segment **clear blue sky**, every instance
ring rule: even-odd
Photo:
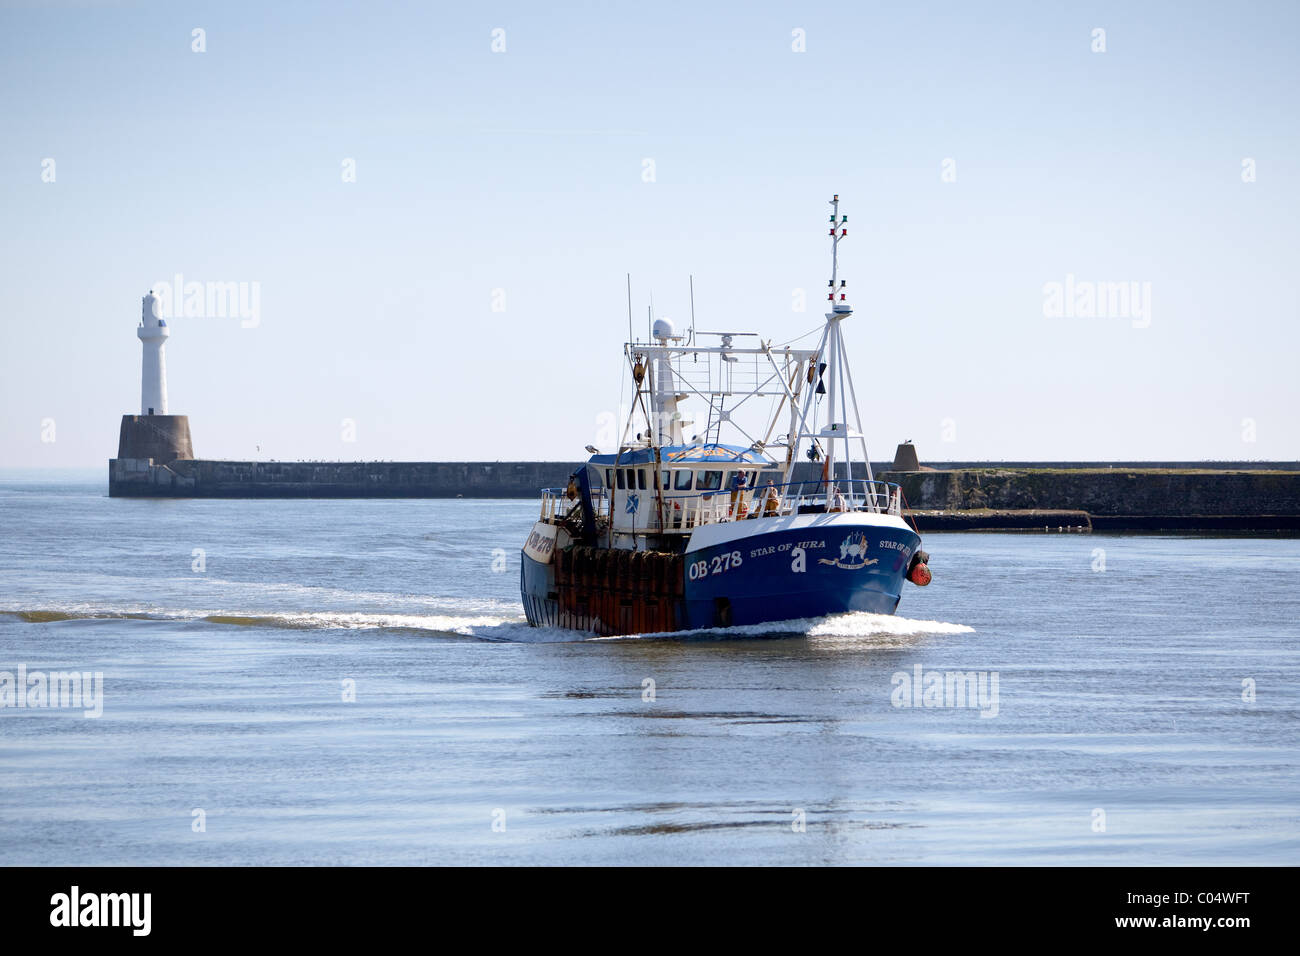
[[[826,199],[840,192],[851,228],[843,259],[857,311],[845,332],[876,459],[911,437],[925,459],[1298,458],[1300,262],[1300,5],[1216,3],[642,4],[18,4],[0,10],[0,466],[99,465],[115,453],[119,415],[139,410],[139,298],[158,278],[261,283],[260,325],[219,318],[175,318],[167,354],[171,411],[188,414],[200,458],[574,459],[595,436],[597,414],[618,406],[628,271],[640,317],[652,289],[658,313],[684,319],[692,272],[700,327],[753,327],[780,341],[814,327],[827,275]],[[1151,319],[1045,317],[1043,285],[1070,275],[1081,281],[1151,283]],[[809,312],[792,311],[793,289],[808,290]],[[206,30],[206,53],[191,52],[193,28]],[[492,29],[505,29],[506,52],[492,53]],[[1242,182],[1242,159],[1255,159],[1257,181]],[[341,181],[344,159],[356,160],[356,183]],[[791,51],[794,29],[805,30],[807,53]],[[343,442],[342,419],[356,421],[356,442]],[[1106,52],[1091,51],[1095,27],[1105,29]],[[655,160],[655,183],[642,182],[643,158]],[[56,181],[42,182],[43,159],[55,159]],[[956,182],[941,180],[944,159],[955,160]],[[505,312],[492,311],[493,289],[505,290]],[[55,441],[42,442],[43,420],[54,420]]]

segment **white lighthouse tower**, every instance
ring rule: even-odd
[[[156,311],[157,300],[152,291],[142,299],[142,313],[141,322],[137,329],[137,334],[142,344],[142,360],[141,415],[167,415],[167,394],[164,350],[169,331],[165,321],[159,318]]]
[[[194,459],[188,416],[168,414],[164,348],[170,333],[165,321],[157,315],[157,300],[152,291],[142,299],[142,313],[137,335],[142,344],[141,404],[140,415],[122,415],[117,457],[109,461],[109,496],[152,496],[180,493],[174,489],[192,487],[194,479],[190,473],[176,470],[177,462]]]

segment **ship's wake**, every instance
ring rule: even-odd
[[[265,611],[174,609],[83,604],[44,608],[0,608],[0,621],[53,625],[65,622],[126,620],[190,625],[311,631],[374,631],[511,643],[547,643],[641,641],[649,640],[702,641],[803,638],[827,646],[869,644],[883,646],[907,643],[920,637],[973,632],[966,625],[862,612],[725,628],[605,637],[565,629],[529,627],[517,605],[478,603],[466,614],[439,606],[425,613],[357,613],[342,611]]]
[[[207,624],[230,627],[299,630],[372,630],[418,632],[470,638],[480,637],[479,630],[489,634],[498,628],[508,632],[518,628],[531,631],[521,613],[477,613],[459,614],[440,611],[436,613],[356,613],[340,611],[270,611],[177,609],[74,605],[56,608],[0,609],[0,619],[35,624],[56,624],[65,622],[129,620],[147,622],[190,624]],[[565,632],[570,640],[574,639],[572,632]]]

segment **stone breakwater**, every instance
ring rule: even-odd
[[[111,459],[109,493],[115,497],[294,498],[536,498],[543,487],[564,486],[569,474],[579,465],[551,462],[270,462],[185,459],[159,465],[151,459]]]
[[[977,517],[982,512],[992,512],[983,527],[996,527],[996,514],[1035,511],[1073,511],[1087,513],[1093,530],[1300,530],[1300,473],[1292,471],[1110,468],[1104,469],[970,469],[949,471],[889,472],[882,477],[901,485],[908,505],[915,510]]]
[[[920,530],[1225,530],[1300,531],[1300,472],[1276,464],[1232,470],[1217,463],[1210,467],[971,468],[906,472],[878,471],[878,478],[899,483]],[[562,487],[579,462],[267,462],[178,459],[161,465],[151,458],[120,458],[110,461],[109,494],[116,497],[281,498],[534,498],[542,487]],[[817,480],[818,466],[802,462],[795,470],[796,480]]]

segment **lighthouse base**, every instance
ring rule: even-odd
[[[178,459],[194,459],[188,417],[183,415],[123,415],[121,424],[117,459],[153,459],[156,463],[165,464]]]

